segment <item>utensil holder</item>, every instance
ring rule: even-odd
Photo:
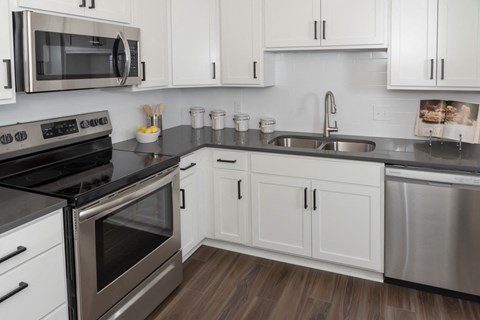
[[[162,136],[163,131],[162,124],[162,115],[158,116],[154,114],[152,117],[147,116],[146,119],[146,125],[147,127],[154,126],[158,127],[160,131],[160,135],[158,136]]]

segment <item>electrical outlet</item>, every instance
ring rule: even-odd
[[[234,113],[241,113],[242,111],[242,102],[239,100],[234,100]]]
[[[388,108],[380,106],[374,106],[373,109],[373,119],[376,121],[389,121],[392,119],[391,110]]]

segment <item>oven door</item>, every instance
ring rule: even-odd
[[[166,261],[180,250],[180,229],[179,176],[178,165],[149,178],[127,187],[114,194],[79,209],[74,209],[74,228],[77,286],[78,307],[79,319],[97,319],[143,281]]]

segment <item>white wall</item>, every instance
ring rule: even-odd
[[[387,76],[387,53],[381,52],[357,51],[359,52],[301,52],[277,53],[276,67],[277,85],[269,88],[220,88],[198,89],[165,89],[164,97],[168,106],[182,110],[182,124],[190,124],[188,109],[192,106],[204,106],[207,110],[205,121],[209,126],[208,110],[221,108],[227,111],[227,127],[233,127],[232,116],[235,110],[234,103],[239,101],[242,106],[241,111],[251,115],[250,128],[257,128],[259,118],[272,115],[277,121],[277,130],[309,132],[323,132],[324,94],[330,89],[335,94],[338,114],[331,116],[331,125],[337,119],[340,134],[408,138],[413,138],[415,115],[421,99],[454,99],[470,102],[480,102],[480,93],[470,92],[399,91],[386,90]],[[391,121],[373,121],[373,106],[383,108],[390,113]]]
[[[17,103],[13,104],[0,106],[0,126],[20,122],[25,122],[42,119],[103,110],[108,110],[111,118],[113,128],[112,139],[115,142],[133,138],[135,130],[140,126],[145,124],[145,119],[142,106],[147,103],[153,106],[162,102],[162,91],[131,92],[129,88],[110,88],[99,90],[87,90],[33,94],[17,93]],[[166,128],[178,125],[180,122],[180,113],[168,107],[165,111],[163,123]]]
[[[123,88],[33,94],[29,95],[21,93],[17,94],[17,104],[0,106],[0,125],[101,110],[109,110],[114,130],[112,136],[114,142],[132,138],[136,128],[144,123],[144,115],[140,107],[147,102],[152,105],[163,102],[167,105],[163,120],[164,128],[190,123],[188,109],[192,106],[203,106],[208,110],[205,119],[206,125],[211,125],[207,115],[209,110],[221,108],[227,111],[227,127],[233,127],[232,117],[235,110],[235,101],[241,103],[241,111],[251,115],[250,128],[257,128],[259,117],[271,116],[277,119],[277,130],[309,132],[323,132],[324,95],[329,89],[335,93],[338,113],[330,118],[338,121],[339,133],[344,134],[406,138],[414,138],[413,131],[416,110],[421,99],[452,99],[470,102],[480,102],[480,93],[476,92],[393,91],[386,90],[387,70],[386,52],[312,52],[280,53],[276,55],[276,65],[277,85],[269,88],[218,88],[172,89],[142,92],[133,92]],[[373,121],[373,105],[385,108],[391,115],[391,121]]]

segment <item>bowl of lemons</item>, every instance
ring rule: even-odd
[[[137,129],[135,134],[136,140],[140,143],[150,143],[155,142],[158,138],[160,133],[160,129],[156,126],[152,126],[148,127],[143,126],[138,129]]]

